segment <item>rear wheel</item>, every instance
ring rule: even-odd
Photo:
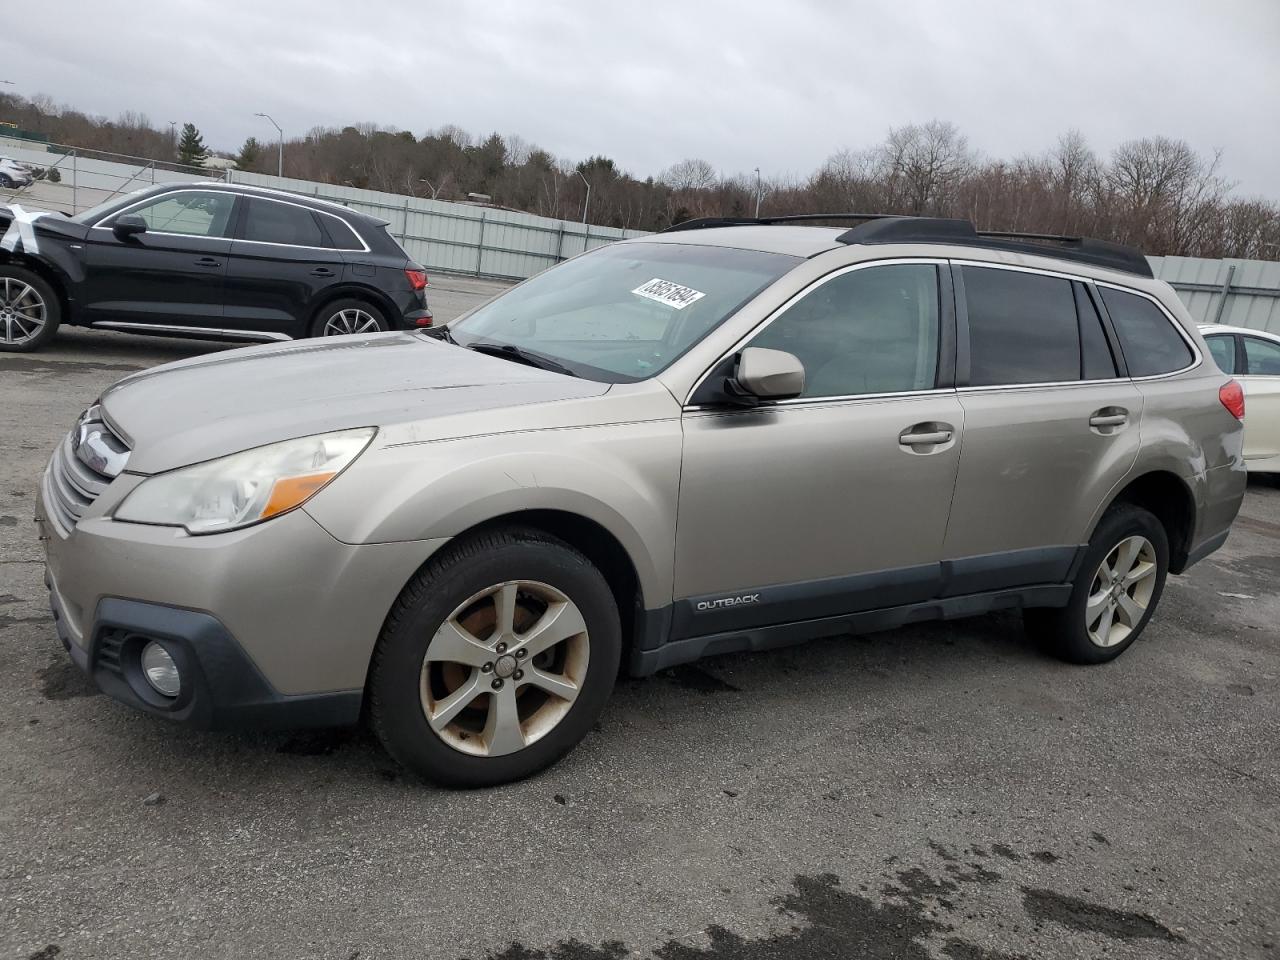
[[[1100,522],[1083,559],[1068,604],[1060,609],[1030,609],[1023,614],[1028,633],[1055,655],[1071,663],[1094,664],[1112,661],[1132,645],[1147,625],[1160,599],[1168,571],[1169,551],[1166,530],[1151,512],[1131,504],[1119,504],[1110,509]]]
[[[25,268],[3,264],[0,268],[0,351],[21,352],[36,350],[53,338],[60,321],[60,302],[51,285],[37,274]]]
[[[390,323],[381,310],[364,300],[347,298],[335,301],[322,308],[312,325],[311,335],[315,337],[372,333],[390,330]]]
[[[457,544],[429,563],[398,597],[376,648],[369,682],[370,714],[375,730],[389,753],[420,777],[446,786],[479,788],[527,777],[559,759],[583,738],[603,709],[618,670],[621,639],[617,607],[605,579],[585,557],[561,541],[533,531],[510,530],[482,535]]]

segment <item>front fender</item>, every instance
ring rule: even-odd
[[[647,607],[670,603],[681,446],[680,425],[675,419],[589,427],[530,431],[452,440],[399,444],[372,450],[310,502],[305,509],[334,537],[346,543],[379,543],[456,537],[477,525],[509,514],[530,510],[556,510],[578,515],[598,523],[614,536],[631,557]]]

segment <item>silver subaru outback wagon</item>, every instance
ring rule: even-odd
[[[120,380],[83,415],[43,473],[38,510],[55,626],[71,657],[111,696],[156,715],[205,727],[337,725],[367,716],[391,755],[421,776],[444,785],[481,786],[527,776],[566,754],[599,717],[621,667],[638,676],[703,656],[1021,607],[1030,636],[1072,663],[1105,663],[1132,646],[1154,613],[1166,580],[1223,545],[1244,494],[1241,388],[1216,367],[1186,310],[1136,251],[1102,242],[982,235],[965,221],[882,217],[846,229],[776,221],[702,221],[594,251],[539,275],[442,328],[241,349],[166,365]]]

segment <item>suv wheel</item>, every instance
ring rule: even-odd
[[[453,787],[483,787],[527,777],[555,762],[583,738],[602,711],[617,674],[621,650],[619,615],[612,593],[602,575],[582,554],[560,541],[535,531],[507,530],[469,538],[433,560],[408,584],[394,606],[375,649],[369,684],[370,718],[386,750],[407,768],[427,780]]]
[[[1167,535],[1162,524],[1151,512],[1131,504],[1118,504],[1103,516],[1086,552],[1069,601],[1063,609],[1028,609],[1023,616],[1030,636],[1042,641],[1053,654],[1071,663],[1094,664],[1112,661],[1132,645],[1149,621],[1160,598],[1168,571],[1169,553]]]
[[[390,330],[390,324],[382,312],[366,301],[355,299],[342,299],[329,304],[322,308],[312,327],[312,336],[318,337],[380,332]]]
[[[37,349],[53,337],[60,321],[60,303],[56,294],[48,282],[36,273],[17,266],[5,265],[0,267],[0,351],[25,352]]]

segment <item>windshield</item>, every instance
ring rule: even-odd
[[[141,188],[124,195],[116,195],[97,205],[89,208],[70,218],[73,222],[91,225],[113,210],[128,205],[140,194],[144,193],[148,188]]]
[[[691,244],[630,242],[607,246],[543,272],[450,325],[448,331],[461,346],[486,345],[511,346],[526,354],[551,359],[575,375],[594,380],[617,383],[644,380],[662,370],[764,288],[803,261],[782,254]]]

